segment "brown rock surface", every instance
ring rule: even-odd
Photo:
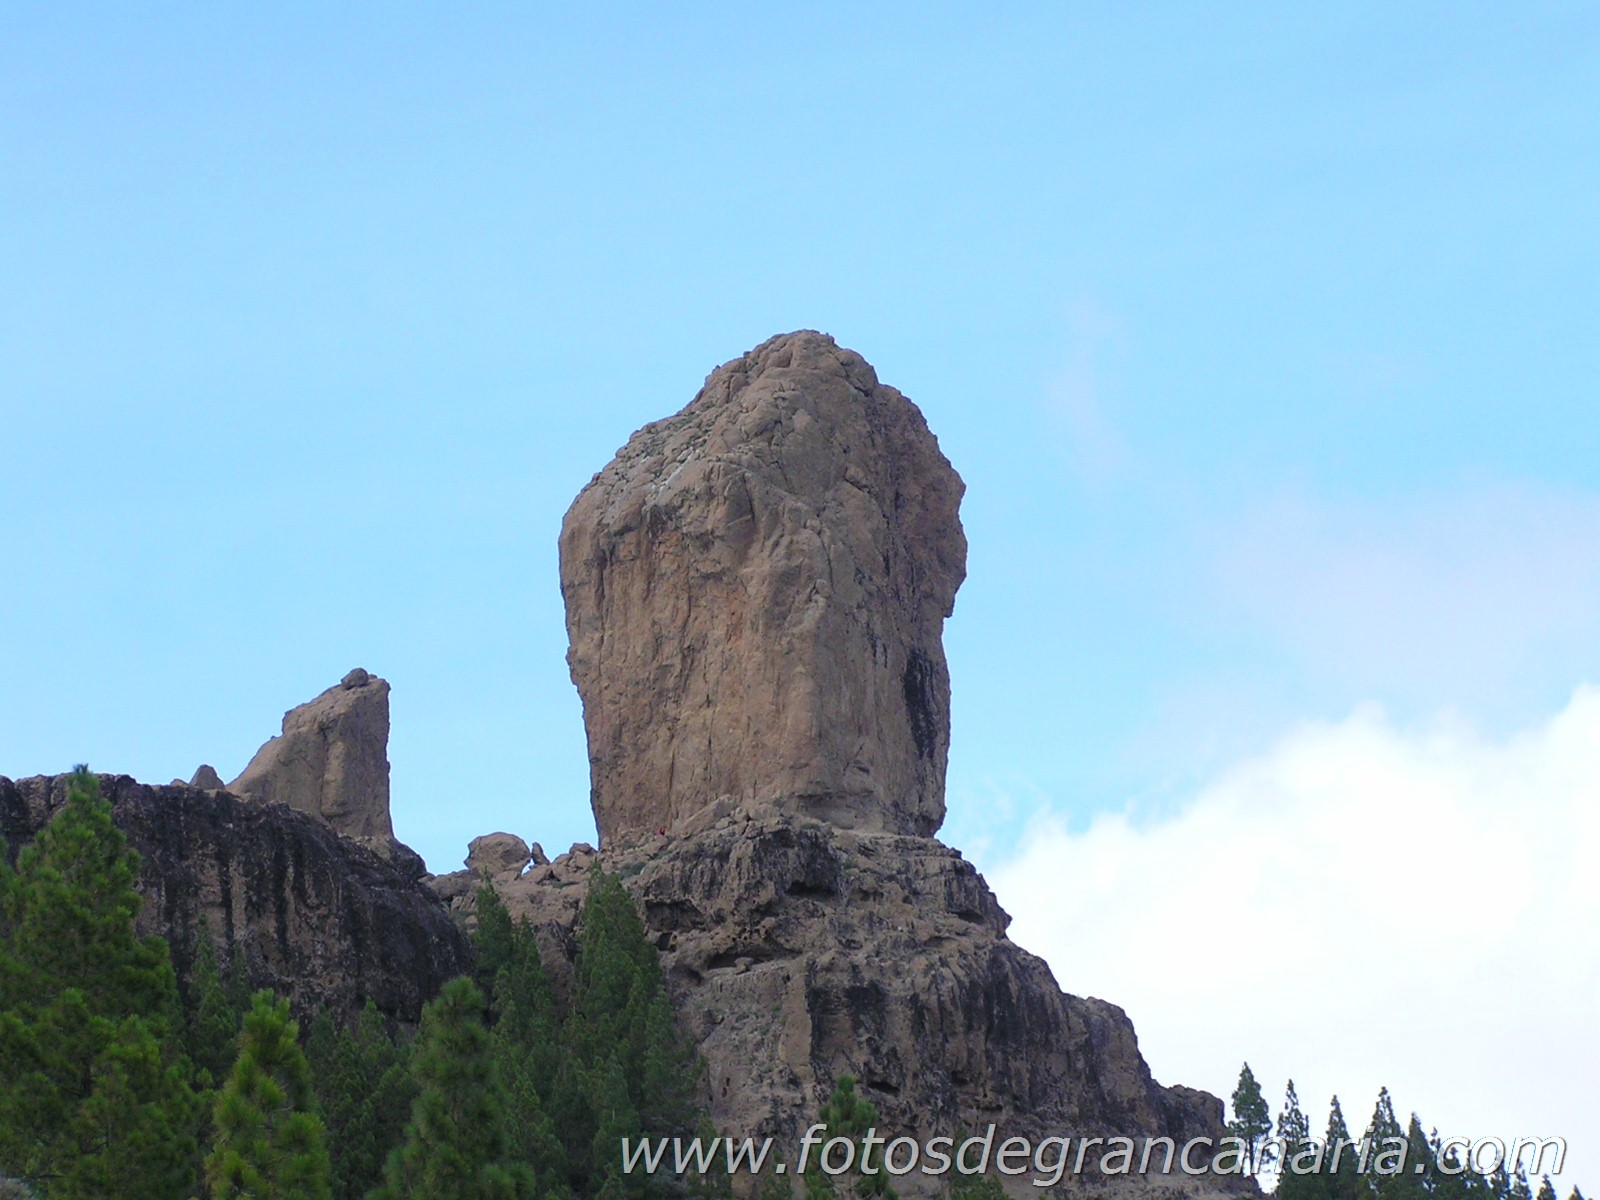
[[[123,776],[101,776],[103,794],[113,803],[113,818],[142,858],[138,887],[146,900],[138,922],[141,931],[165,936],[180,974],[186,977],[202,932],[211,937],[224,964],[241,954],[254,987],[271,987],[289,998],[302,1018],[326,1004],[336,1011],[353,1011],[371,997],[383,1012],[411,1024],[447,979],[471,969],[470,946],[446,909],[404,866],[340,836],[318,818],[283,806],[244,802],[229,793],[181,785],[152,787]],[[66,802],[69,776],[0,779],[0,831],[14,856]]]
[[[591,799],[603,846],[678,826],[721,798],[763,810],[819,817],[840,827],[931,835],[943,821],[950,692],[940,633],[964,574],[966,545],[957,513],[963,487],[914,404],[882,384],[866,361],[819,332],[803,331],[774,338],[715,371],[686,409],[641,429],[580,494],[564,520],[559,549],[573,679],[582,695],[592,771]]]
[[[389,730],[389,683],[358,668],[312,700],[289,711],[283,718],[282,733],[266,742],[227,789],[244,799],[270,804],[283,804],[319,817],[339,833],[385,855],[410,854],[394,838],[390,814],[390,782],[387,749]]]

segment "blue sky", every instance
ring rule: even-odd
[[[579,707],[566,673],[554,541],[566,504],[634,429],[687,403],[709,370],[780,330],[828,330],[919,404],[966,484],[970,572],[946,634],[955,694],[947,838],[1017,884],[1001,900],[1021,916],[1038,902],[1016,867],[1042,819],[1072,837],[1111,815],[1171,819],[1304,734],[1378,711],[1395,736],[1426,740],[1442,720],[1496,746],[1545,728],[1600,671],[1600,336],[1600,12],[1593,4],[1081,5],[679,6],[144,6],[8,4],[0,19],[0,775],[58,772],[78,761],[160,782],[210,761],[229,779],[296,705],[359,664],[392,681],[395,826],[439,871],[452,868],[472,835],[507,828],[556,849],[593,836]],[[1053,956],[1064,987],[1093,992],[1088,978]]]

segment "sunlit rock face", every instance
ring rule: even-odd
[[[474,841],[466,869],[429,882],[469,922],[486,879],[516,917],[530,921],[556,993],[567,995],[577,967],[582,904],[595,866],[616,874],[638,902],[648,937],[659,949],[680,1024],[706,1062],[706,1100],[717,1129],[796,1143],[841,1075],[852,1074],[879,1113],[879,1129],[926,1138],[994,1125],[1006,1135],[1221,1137],[1223,1108],[1215,1096],[1155,1081],[1126,1015],[1112,1003],[1064,993],[1046,964],[1007,938],[1008,917],[973,866],[933,837],[943,817],[950,688],[940,636],[964,572],[966,546],[957,511],[963,488],[915,407],[856,355],[816,332],[782,335],[716,370],[684,411],[640,430],[575,500],[561,531],[561,578],[570,638],[569,664],[584,703],[600,849],[582,844],[548,862],[517,835],[497,834]],[[945,1181],[917,1174],[894,1181],[906,1196],[943,1194]],[[1181,1177],[1171,1195],[1228,1192],[1232,1181]]]

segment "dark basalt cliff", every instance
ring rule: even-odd
[[[470,969],[470,945],[441,902],[419,880],[415,856],[395,862],[336,833],[327,823],[287,805],[251,803],[226,792],[183,785],[148,786],[125,776],[101,776],[102,793],[112,802],[114,820],[142,859],[139,887],[146,901],[138,922],[141,932],[165,936],[181,978],[188,976],[201,930],[211,935],[223,963],[242,953],[253,986],[275,988],[302,1016],[325,1004],[335,1011],[354,1009],[371,997],[385,1014],[408,1024],[419,1020],[422,1007],[447,980]],[[14,856],[67,801],[68,775],[11,780],[0,776],[0,828]]]

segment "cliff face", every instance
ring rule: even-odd
[[[112,802],[114,819],[142,858],[139,888],[145,898],[139,929],[166,937],[180,975],[186,978],[202,931],[212,938],[224,963],[242,953],[253,986],[276,988],[302,1016],[324,1004],[336,1010],[356,1008],[370,996],[387,1015],[411,1024],[445,981],[470,969],[470,946],[441,902],[417,880],[418,873],[339,835],[326,822],[284,805],[253,803],[221,791],[183,785],[147,786],[124,776],[101,776],[102,792]],[[69,776],[0,779],[0,830],[15,855],[66,802]]]
[[[582,696],[592,769],[592,801],[602,844],[672,828],[718,798],[826,819],[836,826],[931,835],[943,821],[950,690],[940,631],[965,573],[966,544],[956,511],[964,488],[914,404],[878,380],[865,360],[821,334],[805,331],[777,337],[715,371],[686,409],[640,430],[575,500],[562,526],[560,557],[573,678]]]
[[[470,913],[476,881],[491,881],[512,911],[533,921],[557,988],[570,976],[585,879],[594,864],[619,874],[641,904],[648,931],[661,950],[683,1024],[707,1060],[713,1120],[734,1133],[798,1137],[841,1074],[855,1074],[888,1130],[931,1136],[995,1124],[1008,1135],[1222,1136],[1222,1102],[1199,1091],[1158,1086],[1140,1054],[1132,1024],[1114,1004],[1065,994],[1042,961],[1008,941],[1006,915],[972,865],[931,836],[943,817],[949,683],[939,637],[964,569],[965,544],[956,509],[963,488],[912,404],[824,334],[805,332],[775,338],[718,370],[681,414],[641,429],[575,501],[561,533],[561,565],[573,677],[582,695],[592,763],[592,802],[603,842],[544,863],[510,834],[476,840],[469,870],[433,882],[460,912]]]

